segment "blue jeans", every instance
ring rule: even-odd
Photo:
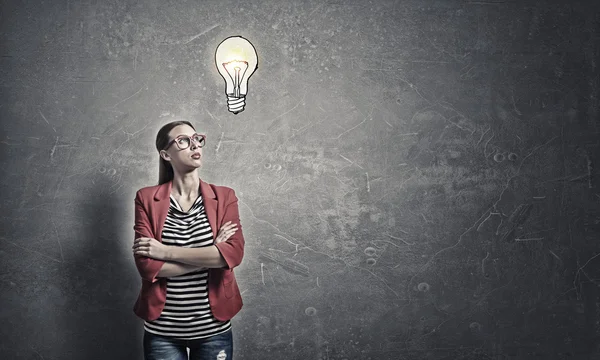
[[[180,340],[153,334],[144,330],[143,347],[144,345],[144,360],[188,360],[188,356],[186,348],[190,348],[189,360],[232,360],[233,348],[233,344],[232,329],[227,330],[229,331],[206,338],[191,340]]]

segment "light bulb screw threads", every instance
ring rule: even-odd
[[[228,110],[233,113],[236,114],[244,110],[245,104],[245,96],[235,96],[235,94],[227,94],[227,98]]]

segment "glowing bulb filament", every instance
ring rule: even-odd
[[[229,76],[233,82],[233,93],[229,94],[238,98],[240,97],[240,87],[241,81],[248,67],[248,62],[235,60],[222,64],[222,65],[226,72]]]

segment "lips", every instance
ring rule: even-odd
[[[200,158],[200,154],[198,153],[193,153],[191,157],[196,159]]]

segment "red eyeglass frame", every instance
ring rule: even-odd
[[[171,140],[163,150],[167,150],[171,145],[179,139],[182,138],[188,138],[189,142],[189,143],[188,147],[181,149],[179,145],[177,142],[177,146],[179,150],[184,150],[191,146],[192,142],[192,137],[197,136],[201,136],[205,142],[206,140],[206,136],[207,135],[203,134],[196,133],[190,136],[184,135],[180,135],[175,138],[176,139]],[[199,146],[201,145],[197,145],[201,148],[205,145]]]

